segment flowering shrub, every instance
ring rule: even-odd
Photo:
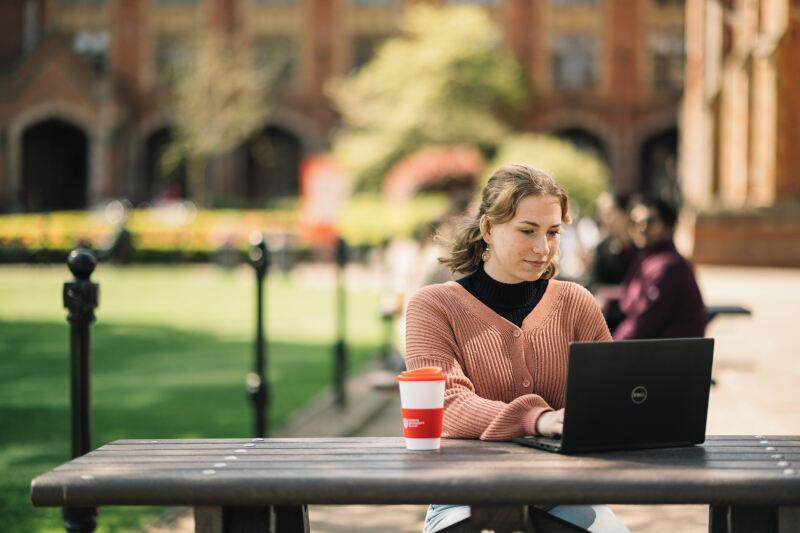
[[[111,209],[95,211],[0,215],[0,262],[40,262],[63,261],[69,251],[79,246],[87,247],[103,254],[112,247],[122,227],[122,219],[127,218],[123,227],[130,233],[134,262],[164,261],[209,261],[221,250],[242,257],[250,247],[250,233],[259,232],[265,235],[268,245],[272,242],[287,244],[297,253],[306,253],[316,245],[306,238],[298,205],[266,210],[198,210],[188,201],[167,206],[132,210],[123,216]],[[378,197],[361,196],[350,199],[338,222],[338,231],[350,246],[369,247],[379,245],[397,236],[410,237],[423,224],[435,219],[448,205],[443,197],[415,197],[406,202],[388,204]]]
[[[277,211],[197,210],[189,203],[155,208],[132,210],[123,226],[131,233],[133,247],[138,260],[179,259],[207,260],[211,254],[224,247],[242,250],[249,249],[249,236],[254,231],[266,233],[292,233],[297,226],[297,210]],[[122,225],[114,222],[102,211],[85,211],[8,215],[0,216],[0,261],[57,260],[75,247],[83,246],[96,250],[106,250],[112,245]]]
[[[472,187],[476,177],[482,170],[484,166],[483,158],[477,149],[467,146],[432,146],[418,150],[403,158],[391,168],[383,183],[383,194],[389,201],[405,201],[419,191],[430,189],[444,190],[458,181],[468,188]]]

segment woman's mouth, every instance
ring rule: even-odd
[[[546,263],[545,261],[535,261],[525,260],[526,263],[532,266],[537,267],[543,267],[547,264]]]

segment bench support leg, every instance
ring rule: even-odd
[[[62,517],[64,521],[66,531],[70,533],[91,533],[96,529],[98,509],[94,507],[64,507],[62,510]]]
[[[220,507],[216,506],[202,507],[195,507],[195,533],[309,533],[309,527],[307,505],[294,506],[240,507]]]
[[[273,509],[275,516],[275,533],[309,533],[310,531],[307,505],[301,505],[299,506],[274,506]]]
[[[783,507],[767,507],[716,505],[711,505],[709,516],[709,533],[787,533],[800,531],[800,507],[787,506]]]

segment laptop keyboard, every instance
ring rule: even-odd
[[[560,438],[547,437],[541,436],[537,436],[536,439],[537,442],[547,447],[554,449],[560,449],[562,442]]]

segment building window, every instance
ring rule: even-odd
[[[580,90],[594,88],[598,76],[597,49],[597,42],[595,37],[591,35],[562,34],[551,36],[550,41],[552,78],[553,86],[560,89]]]
[[[154,61],[156,84],[162,86],[167,86],[172,85],[179,70],[183,66],[192,59],[193,53],[193,47],[190,37],[183,35],[159,35],[155,40],[155,56]]]
[[[652,86],[655,91],[682,91],[684,81],[684,35],[680,33],[658,33],[650,36],[650,43],[652,62]]]
[[[291,35],[260,35],[253,38],[252,47],[253,63],[256,69],[273,75],[272,82],[275,86],[281,86],[289,84],[294,80],[297,70],[297,50],[296,41]]]
[[[109,36],[108,31],[104,30],[93,31],[83,30],[76,33],[73,38],[73,47],[74,51],[86,59],[97,72],[103,72],[107,65],[109,42]]]
[[[25,53],[29,53],[35,48],[39,41],[39,4],[34,0],[26,0],[23,9],[23,49]]]
[[[360,68],[371,60],[380,44],[386,39],[386,35],[374,35],[363,34],[353,36],[351,40],[351,68],[356,69]]]

